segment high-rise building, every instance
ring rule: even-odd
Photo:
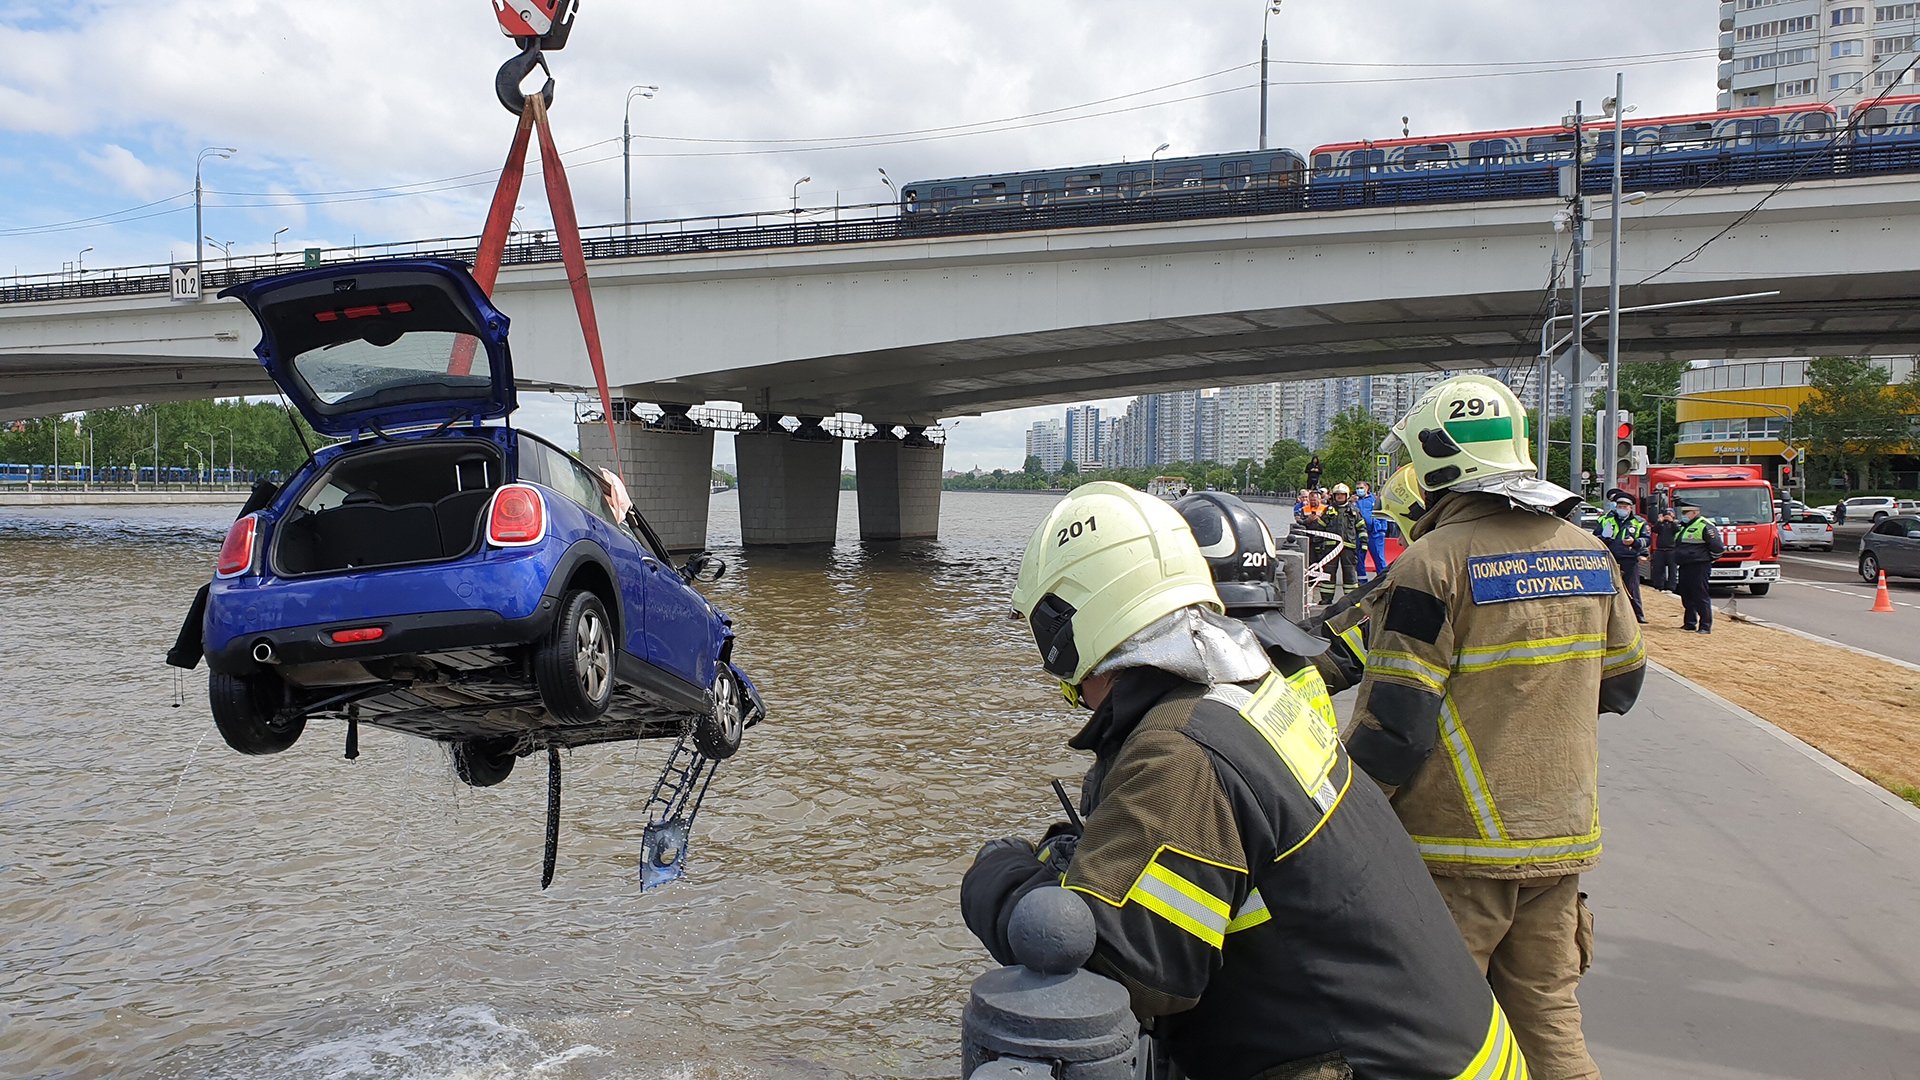
[[[1063,427],[1061,420],[1049,419],[1034,422],[1027,433],[1026,440],[1027,457],[1039,457],[1042,469],[1048,473],[1056,473],[1061,470],[1067,457]]]
[[[1889,88],[1914,82],[1912,74],[1902,75],[1920,34],[1920,3],[1852,2],[1845,0],[1734,0],[1720,5],[1718,108],[1722,110],[1831,102],[1845,117],[1849,109]]]
[[[1103,453],[1101,441],[1102,429],[1100,411],[1097,406],[1078,406],[1067,409],[1065,419],[1065,442],[1066,458],[1080,464],[1103,462]]]
[[[1217,392],[1218,431],[1216,460],[1228,465],[1246,458],[1263,464],[1272,445],[1282,437],[1281,383],[1264,383],[1224,388]]]

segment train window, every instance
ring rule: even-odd
[[[1245,160],[1223,162],[1220,168],[1220,174],[1224,177],[1252,175],[1252,162]]]
[[[1468,161],[1474,164],[1502,164],[1508,159],[1511,146],[1508,140],[1500,139],[1474,140],[1468,147]]]
[[[1191,165],[1170,167],[1160,170],[1160,180],[1164,183],[1178,183],[1190,185],[1204,179],[1204,170],[1202,165]]]
[[[978,182],[973,185],[973,195],[977,197],[988,196],[1004,197],[1008,186],[1003,182]]]
[[[1418,169],[1447,168],[1454,164],[1453,145],[1448,143],[1437,143],[1405,148],[1402,155],[1402,163],[1405,168]]]
[[[1045,194],[1051,192],[1051,184],[1046,178],[1026,180],[1022,182],[1022,192],[1030,194]]]
[[[1315,155],[1313,166],[1316,171],[1331,170],[1334,164],[1333,155],[1324,153]]]
[[[1386,164],[1386,152],[1375,148],[1369,148],[1352,152],[1349,158],[1350,171],[1357,173],[1370,173],[1379,171]]]
[[[1571,132],[1552,135],[1531,137],[1526,142],[1526,158],[1531,161],[1566,159],[1572,157],[1573,137]]]

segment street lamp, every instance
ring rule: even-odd
[[[897,204],[899,200],[899,194],[896,186],[889,176],[884,168],[878,168],[877,171],[883,183],[892,195],[893,201]]]
[[[76,277],[83,277],[84,273],[84,255],[96,249],[92,245],[80,250],[76,257]]]
[[[204,236],[204,227],[202,217],[202,166],[207,157],[212,156],[227,160],[238,150],[234,147],[210,147],[201,150],[196,160],[194,192],[195,214],[195,231],[197,236]],[[195,267],[197,279],[203,279],[203,248],[197,239]]]
[[[290,227],[282,227],[274,232],[272,239],[272,245],[273,255],[276,261],[278,253],[278,237],[290,230]]]
[[[1621,222],[1624,148],[1622,144],[1624,114],[1633,107],[1623,106],[1624,84],[1623,74],[1617,72],[1615,95],[1603,103],[1605,112],[1613,118],[1611,209],[1609,245],[1610,257],[1608,335],[1605,405],[1605,415],[1610,422],[1619,412],[1618,389]],[[1615,455],[1603,451],[1604,434],[1596,428],[1596,456],[1602,466],[1602,493],[1612,491],[1617,483]],[[1640,201],[1644,201],[1645,193],[1640,193]]]
[[[195,473],[196,483],[205,463],[205,456],[198,451],[197,447],[190,443],[183,442],[183,448],[188,451],[192,452],[196,458],[196,468]]]
[[[1268,0],[1263,7],[1263,31],[1261,45],[1260,80],[1259,143],[1259,149],[1264,151],[1267,147],[1269,34],[1268,27],[1270,16],[1280,13],[1281,0]]]
[[[631,140],[630,125],[631,102],[635,96],[651,99],[658,90],[658,85],[635,85],[628,91],[623,110],[623,124],[622,147],[623,169],[624,211],[623,221],[628,227],[626,234],[630,235],[630,226],[632,219],[630,145]]]
[[[1171,144],[1162,142],[1150,155],[1150,189],[1157,186],[1157,156],[1169,148]]]
[[[232,427],[228,425],[217,425],[228,434],[229,444],[229,468],[227,482],[230,486],[234,481],[234,433]]]
[[[793,183],[792,196],[792,213],[797,224],[799,211],[798,206],[798,188],[805,183],[811,182],[812,178],[809,176],[804,176]]]
[[[225,260],[225,268],[230,271],[231,267],[231,251],[234,241],[221,241],[205,235],[203,239],[222,249]]]

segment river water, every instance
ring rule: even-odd
[[[285,754],[249,759],[226,749],[207,714],[204,666],[180,680],[160,660],[194,591],[206,579],[232,510],[185,508],[0,510],[0,1061],[2,1076],[568,1078],[949,1077],[957,1072],[958,1019],[969,981],[990,964],[957,915],[957,880],[980,841],[1010,832],[1036,834],[1059,814],[1046,780],[1078,776],[1085,762],[1063,745],[1077,722],[1040,674],[1029,636],[1004,615],[1022,544],[1054,500],[1044,495],[947,493],[938,542],[862,546],[851,494],[843,497],[839,544],[810,552],[740,551],[737,499],[715,497],[709,543],[733,568],[710,592],[742,628],[736,657],[763,688],[772,715],[719,772],[698,823],[687,879],[643,897],[634,885],[642,808],[666,749],[659,742],[590,747],[568,756],[560,858],[553,888],[539,890],[545,762],[528,758],[505,784],[480,791],[461,786],[437,745],[363,728],[360,759],[343,761],[340,725],[315,725]]]

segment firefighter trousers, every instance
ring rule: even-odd
[[[1433,879],[1510,1023],[1534,1080],[1599,1080],[1600,1074],[1585,1045],[1576,986],[1592,959],[1592,917],[1579,890],[1578,874],[1552,878],[1519,880],[1437,876]]]

